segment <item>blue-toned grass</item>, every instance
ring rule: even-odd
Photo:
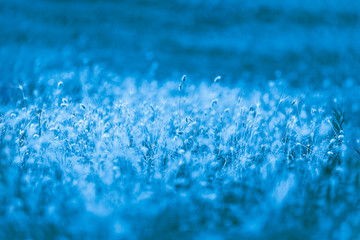
[[[346,125],[347,117],[342,108],[334,106],[333,110],[324,102],[305,95],[285,95],[276,84],[261,92],[223,86],[219,77],[211,84],[194,84],[184,77],[181,81],[147,82],[137,85],[132,78],[114,80],[114,76],[98,69],[91,72],[86,69],[80,72],[59,74],[41,80],[51,84],[38,96],[28,93],[26,84],[18,86],[19,104],[2,113],[0,121],[1,135],[0,202],[0,238],[7,239],[193,239],[199,238],[214,239],[272,239],[329,238],[352,239],[359,235],[360,158],[347,139]],[[76,90],[72,84],[78,77],[81,83]],[[71,91],[76,91],[80,97],[72,98]]]

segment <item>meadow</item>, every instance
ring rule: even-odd
[[[0,59],[1,67],[0,94],[0,239],[312,239],[360,239],[360,119],[359,48],[354,40],[360,38],[355,30],[360,24],[357,5],[341,5],[334,0],[327,5],[322,4],[279,1],[275,4],[226,1],[231,7],[218,1],[189,1],[168,3],[139,1],[36,1],[32,4],[17,0],[2,1],[1,16]]]

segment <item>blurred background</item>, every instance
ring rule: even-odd
[[[226,84],[246,83],[254,86],[263,84],[270,80],[285,79],[288,85],[295,88],[311,88],[350,87],[358,82],[360,66],[360,1],[342,0],[313,1],[309,0],[278,1],[206,0],[183,0],[179,1],[143,0],[102,1],[98,0],[0,0],[0,88],[2,105],[14,102],[14,90],[19,84],[28,85],[28,93],[31,97],[34,89],[47,87],[41,81],[42,76],[55,72],[75,72],[85,66],[100,66],[114,73],[119,79],[131,76],[139,80],[154,80],[163,81],[180,79],[183,74],[190,76],[194,82],[212,79],[220,74]]]

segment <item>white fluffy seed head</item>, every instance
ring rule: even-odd
[[[186,75],[183,75],[181,81],[184,82],[186,81]]]
[[[211,106],[214,107],[216,104],[217,106],[217,104],[219,100],[217,99],[213,99],[215,100],[212,100]]]
[[[215,83],[220,81],[221,80],[221,76],[217,76],[214,80]]]

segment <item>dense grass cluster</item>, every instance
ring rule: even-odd
[[[89,85],[87,71],[77,74],[66,73],[40,79],[38,83],[48,83],[50,87],[46,88],[19,85],[19,98],[18,105],[1,114],[0,123],[1,166],[0,171],[0,239],[158,239],[237,239],[244,236],[248,239],[278,238],[305,239],[333,238],[352,239],[358,237],[360,226],[359,204],[360,182],[359,157],[351,154],[345,143],[344,114],[341,108],[327,109],[320,105],[312,106],[305,96],[288,96],[280,93],[276,86],[272,86],[264,93],[221,86],[220,76],[211,84],[192,85],[184,76],[180,82],[167,82],[161,85],[156,82],[144,83],[137,87],[131,78],[120,80],[111,75],[103,76],[94,74]],[[69,91],[77,91],[82,96],[77,99],[70,98]],[[82,83],[75,88],[71,83],[78,76]]]

